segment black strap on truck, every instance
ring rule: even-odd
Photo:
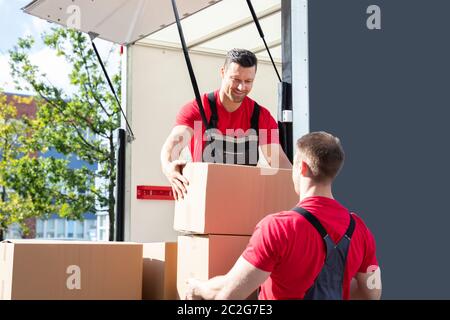
[[[262,39],[269,56],[271,60],[273,66],[277,75],[279,82],[282,82],[282,80],[279,73],[277,68],[276,67],[273,58],[265,40],[265,37],[259,22],[259,20],[254,10],[251,0],[246,0],[255,24],[259,33],[259,34]]]
[[[123,110],[119,99],[114,88],[107,71],[99,53],[95,44],[93,40],[98,35],[91,33],[89,33],[89,34],[94,51],[101,66],[103,72],[107,80],[109,86],[111,90],[120,109],[126,123],[127,128],[131,138],[133,140],[135,139],[134,134]]]
[[[206,129],[208,125],[208,123],[202,102],[202,101],[195,76],[192,66],[187,46],[185,40],[183,32],[176,3],[176,0],[172,0],[172,5],[180,38],[185,59],[189,73],[189,74],[195,95],[197,104],[198,104],[202,120]]]
[[[292,151],[292,142],[290,138],[292,135],[292,130],[288,129],[292,127],[292,120],[288,118],[286,120],[283,113],[286,111],[292,113],[291,84],[287,82],[283,82],[277,69],[270,51],[266,42],[264,34],[260,25],[259,20],[254,10],[251,0],[246,0],[248,6],[255,24],[274,68],[279,81],[278,90],[278,125],[281,136],[280,137],[280,144],[282,145],[283,149],[288,157],[292,163],[293,158]]]

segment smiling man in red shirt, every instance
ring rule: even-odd
[[[269,165],[273,167],[288,168],[293,167],[279,144],[277,123],[268,110],[254,101],[248,96],[252,89],[257,69],[257,58],[252,52],[242,49],[233,49],[227,53],[224,65],[220,70],[222,80],[220,89],[202,96],[202,102],[207,123],[203,123],[200,108],[195,100],[188,103],[180,110],[177,116],[175,125],[165,142],[161,151],[161,160],[162,170],[171,184],[176,199],[183,198],[185,193],[188,182],[182,174],[182,169],[187,161],[179,160],[180,152],[185,146],[189,146],[192,160],[196,162],[202,161],[206,162],[251,165],[258,164],[259,154],[258,147],[261,147],[262,154]]]
[[[325,132],[316,132],[305,135],[297,141],[297,151],[294,159],[293,178],[295,190],[300,196],[300,200],[296,207],[290,210],[268,215],[259,222],[246,249],[229,273],[204,282],[193,279],[188,280],[188,299],[244,299],[259,287],[259,299],[379,299],[381,295],[381,277],[375,252],[375,239],[361,218],[347,209],[333,198],[332,183],[342,166],[344,159],[344,153],[339,139]]]

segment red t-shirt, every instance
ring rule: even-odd
[[[239,130],[231,134],[235,136],[243,136],[239,133],[244,133],[251,128],[251,118],[254,107],[254,102],[250,97],[245,97],[239,108],[231,113],[227,111],[221,102],[218,95],[219,90],[214,91],[218,116],[218,129],[223,135],[228,134],[226,129]],[[205,128],[202,122],[201,116],[197,102],[193,100],[182,107],[176,118],[176,125],[184,125],[194,129],[194,134],[189,146],[193,161],[202,161],[202,154],[205,144],[203,137]],[[277,123],[266,108],[260,106],[259,127],[259,145],[275,143],[279,143],[278,134],[278,127]],[[208,94],[202,95],[202,102],[205,110],[206,118],[209,124],[211,114],[208,98]]]
[[[308,289],[312,286],[324,263],[326,250],[323,240],[317,230],[301,215],[293,211],[284,211],[279,213],[269,215],[259,222],[243,255],[246,260],[257,268],[271,273],[268,279],[261,285],[259,299],[302,299]],[[375,253],[375,239],[361,218],[354,214],[355,228],[351,241],[346,263],[343,287],[343,299],[349,299],[350,291],[350,282],[357,272],[368,273],[369,267],[378,265]],[[335,200],[324,197],[315,196],[306,198],[297,205],[303,207],[314,215],[322,224],[333,241],[338,243],[349,226],[350,219],[348,210]]]

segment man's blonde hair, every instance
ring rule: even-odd
[[[328,133],[322,131],[320,132],[313,132],[305,135],[297,140],[297,146],[301,159],[307,163],[312,173],[312,179],[316,182],[325,182],[332,181],[338,174],[344,162],[345,154],[339,139]]]

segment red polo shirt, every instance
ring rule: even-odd
[[[238,109],[232,112],[227,111],[221,102],[218,96],[219,90],[214,91],[218,116],[218,129],[223,135],[227,134],[227,128],[235,131],[233,135],[238,137],[240,132],[245,132],[251,128],[251,118],[254,106],[254,102],[250,97],[245,97]],[[184,125],[194,129],[194,134],[189,147],[193,161],[201,161],[205,143],[203,136],[205,129],[203,125],[197,101],[193,100],[182,107],[177,116],[175,125]],[[266,108],[260,106],[259,127],[259,145],[275,143],[279,143],[278,134],[278,127],[277,123]],[[205,110],[206,118],[209,124],[211,113],[207,94],[202,95],[202,102]]]
[[[324,242],[317,230],[301,215],[293,211],[284,211],[279,213],[268,215],[257,226],[243,255],[248,262],[260,269],[271,273],[270,277],[261,285],[259,299],[302,299],[307,291],[313,284],[323,265],[326,253]],[[378,265],[375,253],[375,239],[361,218],[354,214],[355,230],[352,237],[346,263],[343,287],[343,299],[349,299],[351,279],[359,272],[368,272],[369,267]],[[333,241],[337,244],[348,228],[350,220],[348,210],[336,201],[330,198],[314,196],[306,198],[297,205],[303,207],[315,216],[322,224]]]

